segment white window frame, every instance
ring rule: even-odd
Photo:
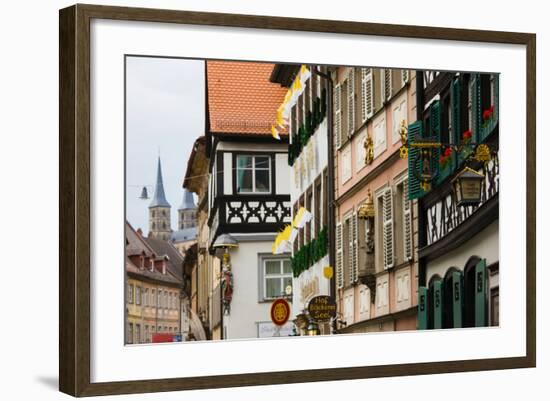
[[[235,166],[236,192],[238,194],[268,194],[272,193],[273,184],[272,181],[272,156],[265,154],[251,155],[253,154],[237,154],[235,158]],[[238,176],[239,170],[252,170],[252,191],[245,191],[241,190],[238,186]],[[264,171],[268,171],[269,186],[268,191],[257,191],[256,186],[256,169]],[[252,168],[240,168],[238,163],[239,157],[252,157]],[[255,163],[257,157],[262,157],[268,159],[268,168],[256,168]]]
[[[289,278],[293,281],[293,275],[292,270],[288,273],[283,273],[284,263],[286,260],[290,265],[290,260],[288,256],[274,257],[270,255],[260,255],[260,284],[259,301],[270,301],[280,297],[284,296],[285,289],[284,284],[284,280]],[[272,279],[274,278],[279,278],[281,285],[281,294],[271,297],[267,295],[267,279]],[[279,262],[280,272],[279,274],[267,274],[266,270],[267,266],[267,262]]]

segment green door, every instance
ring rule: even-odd
[[[462,327],[463,323],[462,315],[463,309],[463,279],[462,272],[454,271],[452,274],[452,287],[453,295],[452,293],[453,307],[453,327],[458,328]]]
[[[477,264],[475,270],[475,327],[483,327],[487,326],[487,277],[486,260],[482,258]]]
[[[419,287],[418,292],[418,319],[417,324],[418,330],[426,330],[428,327],[428,289],[425,287]]]
[[[441,329],[443,326],[443,297],[442,280],[438,280],[433,282],[433,312],[434,310],[433,319],[434,329]]]

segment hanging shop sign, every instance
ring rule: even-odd
[[[317,296],[311,299],[308,305],[308,310],[310,318],[316,321],[320,321],[329,320],[336,317],[336,302],[332,297],[324,295],[320,295],[322,296]]]
[[[290,316],[291,309],[289,302],[282,298],[279,298],[274,301],[271,306],[270,316],[273,323],[278,326],[282,326],[286,324]]]

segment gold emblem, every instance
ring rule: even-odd
[[[400,158],[405,159],[408,157],[408,148],[406,146],[402,146],[400,149]]]
[[[365,149],[365,165],[369,165],[373,162],[374,158],[373,140],[372,139],[369,135],[367,135],[363,144],[363,145]]]
[[[485,144],[481,144],[477,146],[474,158],[478,161],[483,162],[487,162],[491,160],[491,155],[490,148]]]
[[[362,219],[365,219],[370,217],[374,217],[375,214],[374,209],[374,204],[372,195],[370,189],[368,189],[367,196],[367,198],[363,204],[359,207],[358,212],[358,217]]]

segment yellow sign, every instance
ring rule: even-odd
[[[323,274],[325,278],[330,279],[333,277],[333,268],[330,266],[325,266],[323,270]]]

